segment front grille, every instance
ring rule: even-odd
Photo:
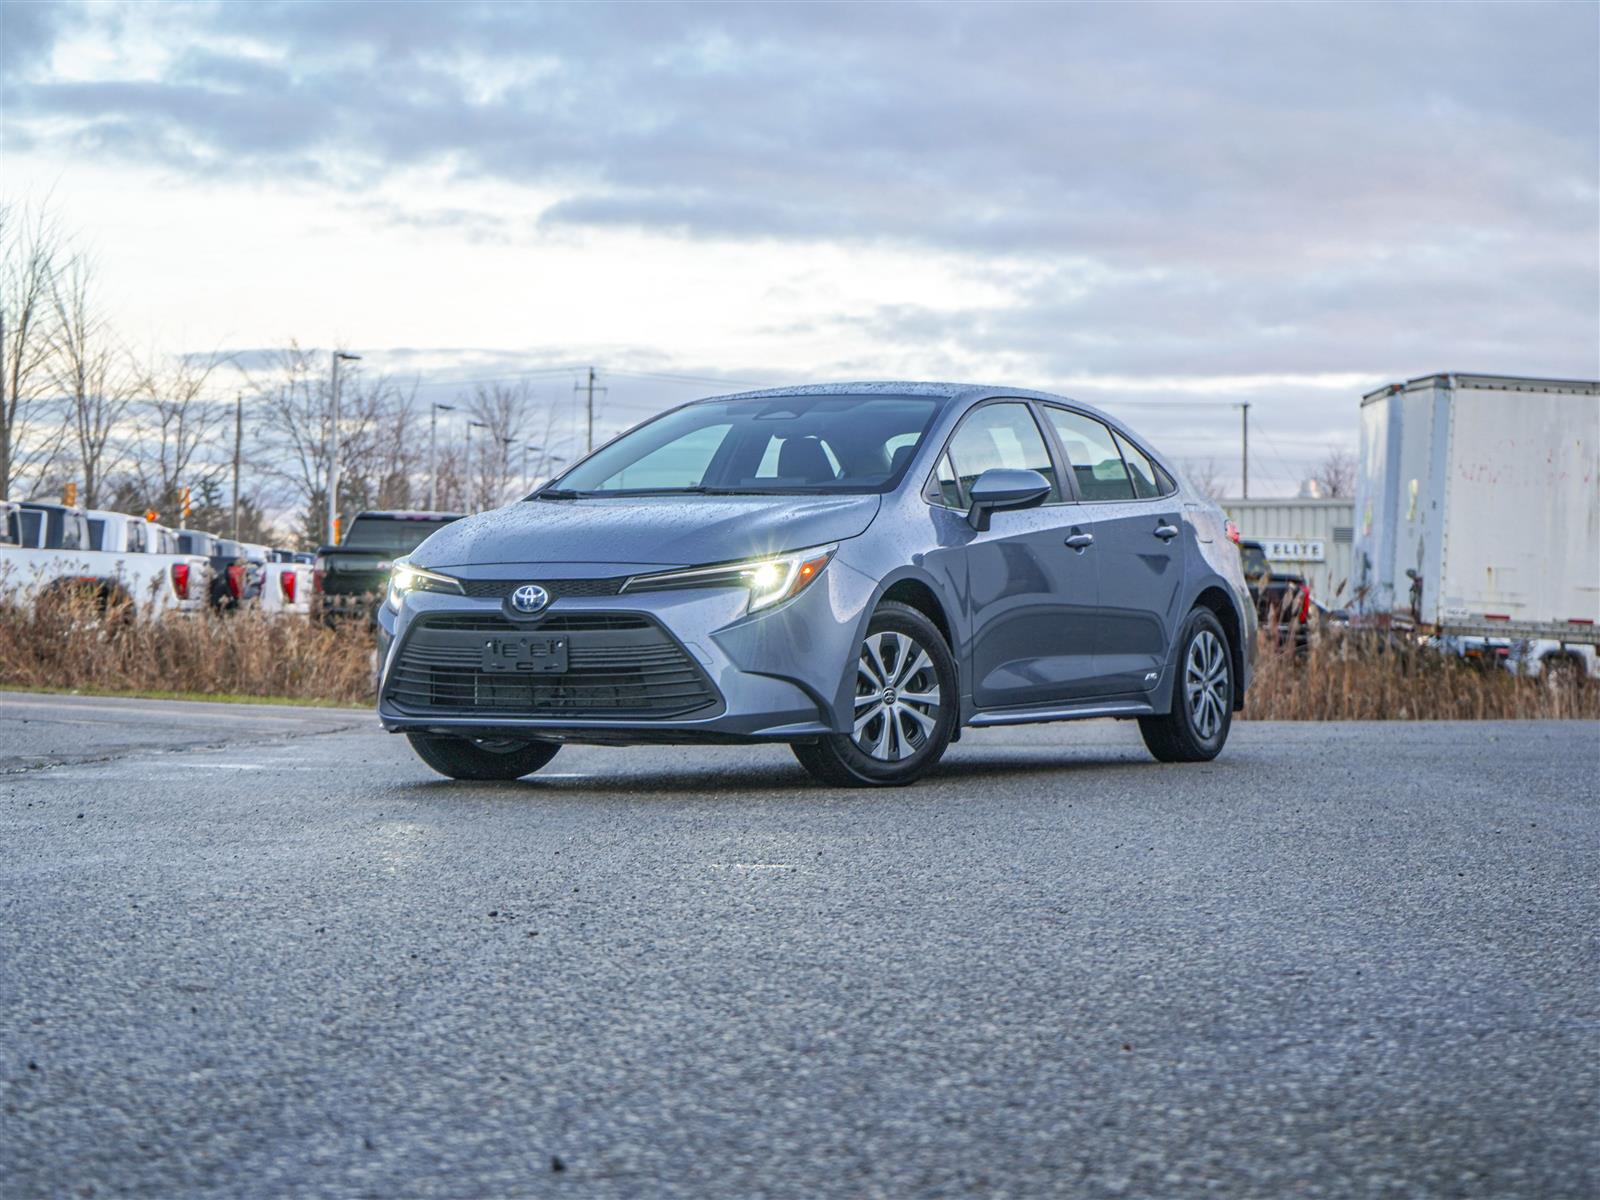
[[[420,616],[408,632],[388,678],[385,697],[405,715],[478,716],[489,712],[497,715],[558,718],[673,718],[710,710],[720,702],[708,678],[682,647],[649,617],[625,613],[553,614],[540,621],[513,622],[497,614],[459,614]],[[569,633],[567,670],[561,674],[489,673],[480,670],[486,634],[521,636]]]
[[[546,589],[552,599],[612,596],[620,594],[626,576],[613,578],[548,580],[522,578],[509,580],[501,579],[462,579],[458,581],[467,597],[503,599],[518,587],[530,582],[537,583]]]

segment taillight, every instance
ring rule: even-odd
[[[1301,611],[1300,616],[1301,624],[1309,624],[1311,604],[1311,590],[1308,582],[1302,590]]]
[[[188,599],[190,572],[190,563],[178,562],[171,565],[171,573],[174,592],[179,599]]]
[[[1241,541],[1241,533],[1239,528],[1236,523],[1231,520],[1227,520],[1225,524],[1225,533],[1228,540],[1238,546]]]
[[[292,567],[279,575],[281,591],[284,601],[291,605],[295,603],[297,590],[297,573]]]
[[[312,575],[313,591],[318,594],[324,593],[325,560],[319,556],[314,561]]]
[[[241,599],[244,593],[245,585],[245,573],[246,569],[243,564],[235,563],[229,565],[226,570],[227,585],[231,594],[235,600]]]

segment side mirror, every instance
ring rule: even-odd
[[[982,473],[971,486],[968,520],[973,529],[980,532],[989,529],[992,511],[1025,509],[1040,505],[1050,493],[1050,483],[1037,471],[1022,469],[993,468]]]

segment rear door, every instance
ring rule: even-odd
[[[1147,691],[1158,682],[1182,616],[1185,523],[1175,484],[1141,449],[1089,415],[1054,405],[1044,405],[1047,422],[1071,468],[1083,506],[1093,515],[1094,551],[1099,557],[1099,610],[1095,625],[1095,688],[1098,694],[1117,695]]]
[[[982,709],[1070,700],[1092,692],[1095,667],[1093,633],[1098,600],[1095,554],[1067,546],[1066,538],[1087,528],[1087,518],[1062,490],[1048,445],[1029,404],[1018,399],[982,403],[967,415],[952,436],[939,463],[934,489],[948,508],[966,509],[972,483],[987,469],[1000,467],[1036,470],[1052,482],[1052,492],[1043,506],[1027,510],[995,512],[988,531],[974,532],[965,524],[967,571],[966,613],[972,633],[968,669],[975,701]]]

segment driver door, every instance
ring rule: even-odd
[[[1098,603],[1097,558],[1065,544],[1068,536],[1091,529],[1088,509],[1064,498],[1047,444],[1027,401],[989,401],[969,412],[952,436],[938,465],[938,493],[947,507],[967,508],[971,484],[986,470],[999,467],[1035,470],[1052,483],[1051,493],[1039,508],[994,512],[989,530],[978,533],[965,524],[967,571],[966,615],[972,633],[967,671],[978,708],[998,708],[1070,700],[1092,693],[1095,664],[1094,624]]]

